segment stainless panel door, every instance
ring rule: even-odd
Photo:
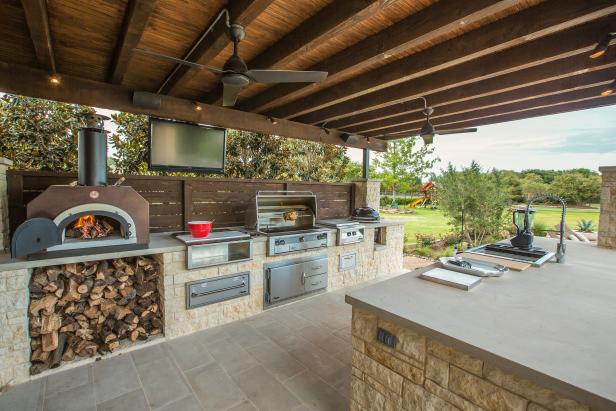
[[[304,267],[304,263],[298,263],[269,269],[269,295],[270,303],[274,303],[278,301],[302,294],[304,291],[303,277],[305,276]]]

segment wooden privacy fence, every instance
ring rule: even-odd
[[[316,194],[318,202],[318,218],[348,217],[354,206],[354,187],[352,183],[328,183],[264,180],[249,180],[214,178],[168,177],[157,176],[127,175],[124,184],[132,187],[150,203],[150,232],[159,232],[184,230],[189,220],[215,220],[215,225],[220,227],[243,226],[245,211],[258,190],[292,190],[311,191]],[[10,230],[11,234],[26,218],[26,204],[51,185],[65,185],[77,180],[77,173],[60,173],[36,171],[21,171],[9,170],[7,174]],[[109,184],[113,184],[120,176],[109,175]]]

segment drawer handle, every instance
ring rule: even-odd
[[[223,288],[215,290],[208,291],[201,293],[191,293],[191,297],[194,298],[208,295],[220,292],[228,291],[231,290],[244,287],[246,284],[243,280],[242,284]]]
[[[354,258],[354,255],[349,255],[351,256],[346,256],[342,257],[346,260],[349,260]]]
[[[301,277],[301,282],[304,286],[305,284],[306,276],[305,272],[302,272]]]
[[[317,270],[322,268],[322,266],[314,266],[313,265],[312,270]]]
[[[315,286],[321,283],[321,281],[317,281],[319,282],[314,283],[316,282],[311,283],[312,286]]]

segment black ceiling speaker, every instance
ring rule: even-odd
[[[148,92],[138,91],[133,92],[133,104],[136,106],[147,109],[160,109],[161,105],[161,96],[157,94]]]
[[[204,69],[213,73],[221,77],[223,87],[222,106],[234,106],[241,90],[252,82],[273,84],[271,83],[309,83],[318,82],[326,79],[328,73],[321,71],[268,70],[249,69],[238,53],[238,44],[245,36],[245,32],[244,27],[238,24],[230,24],[228,27],[228,35],[233,44],[233,53],[225,63],[222,69],[215,68],[189,61],[165,55],[157,52],[135,48],[134,51],[147,55],[172,61],[178,64],[186,65],[193,68]]]

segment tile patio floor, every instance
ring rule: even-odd
[[[182,411],[205,410],[294,410],[348,410],[348,395],[352,349],[350,341],[351,307],[343,302],[346,289],[322,294],[267,311],[251,318],[154,345],[58,373],[14,387],[0,397],[0,410],[23,411],[118,411],[165,410]]]

